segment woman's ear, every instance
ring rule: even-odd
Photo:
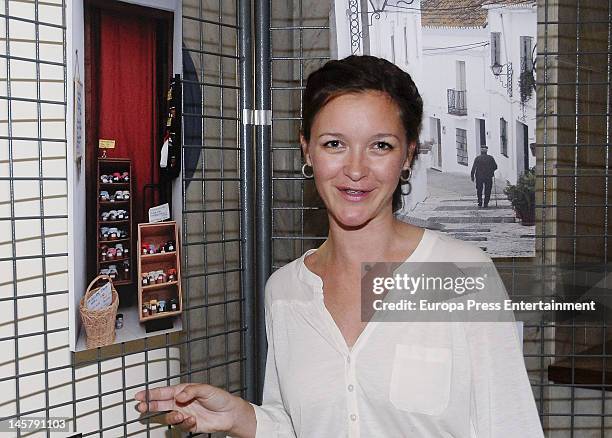
[[[413,159],[414,154],[416,150],[416,140],[408,145],[408,151],[406,159],[403,165],[403,169],[406,169],[410,167]]]
[[[300,143],[305,162],[308,166],[312,166],[311,160],[310,159],[308,143],[304,137],[302,132],[301,134],[300,132]]]

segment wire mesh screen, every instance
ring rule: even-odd
[[[0,212],[0,349],[0,420],[61,417],[67,421],[66,431],[55,433],[48,429],[0,432],[4,436],[68,436],[72,430],[86,436],[113,437],[142,436],[181,436],[151,415],[140,416],[134,408],[133,395],[141,389],[188,381],[208,382],[240,394],[244,391],[242,344],[243,335],[241,285],[239,154],[238,126],[239,70],[237,1],[187,1],[183,2],[184,118],[183,177],[179,182],[178,199],[183,208],[176,220],[181,223],[184,293],[183,332],[152,337],[77,354],[70,352],[68,341],[69,228],[68,175],[74,166],[67,141],[67,104],[73,97],[73,83],[69,83],[66,35],[71,26],[79,27],[69,14],[66,3],[60,0],[4,0],[0,2]]]
[[[66,35],[64,5],[63,1],[35,2],[17,2],[1,1],[0,6],[0,271],[0,302],[3,309],[0,313],[0,418],[18,418],[24,416],[50,416],[73,417],[74,382],[67,342],[68,264],[66,240],[68,223],[67,199],[65,111],[67,98],[65,48]]]
[[[272,208],[273,270],[298,257],[307,249],[319,246],[327,236],[327,217],[322,203],[317,194],[312,180],[305,180],[300,171],[303,162],[299,141],[299,132],[301,125],[302,94],[308,74],[323,65],[329,58],[329,1],[315,1],[294,0],[285,2],[271,2],[271,25],[272,124]]]
[[[188,340],[182,354],[183,362],[182,371],[190,380],[209,383],[244,395],[242,343],[245,327],[242,319],[240,214],[242,206],[240,201],[239,142],[239,102],[240,94],[238,40],[238,1],[183,1],[184,123],[184,185],[183,241],[186,271],[186,288],[189,292],[189,314],[186,330]]]
[[[607,273],[608,253],[608,182],[610,127],[610,53],[612,7],[608,1],[538,1],[537,84],[538,88],[537,135],[536,202],[538,206],[538,226],[536,230],[537,262],[548,265],[580,265],[587,262]],[[607,436],[612,433],[610,397],[610,333],[605,313],[599,321],[570,320],[526,326],[525,354],[544,426],[552,436]]]

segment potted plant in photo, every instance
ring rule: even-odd
[[[507,183],[507,185],[504,189],[504,194],[508,197],[515,212],[517,218],[521,220],[521,224],[525,226],[531,226],[535,224],[535,166],[520,175],[515,185]]]

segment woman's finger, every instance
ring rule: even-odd
[[[178,425],[185,420],[186,417],[180,412],[176,411],[172,411],[165,415],[165,422],[170,425]]]
[[[142,413],[151,412],[167,411],[172,410],[176,408],[176,406],[173,400],[169,400],[157,401],[149,401],[149,403],[143,402],[138,403],[137,410]]]
[[[215,392],[216,388],[210,385],[204,384],[190,384],[192,385],[187,385],[179,392],[178,390],[174,397],[177,402],[183,403],[187,403],[192,400],[196,398],[200,398],[207,399],[211,397]]]
[[[147,390],[140,391],[135,394],[134,398],[139,401],[145,401],[147,398],[147,391],[148,393],[148,400],[169,400],[173,399],[175,394],[182,391],[187,384],[180,384],[178,385],[154,388]]]
[[[167,423],[172,425],[180,429],[185,432],[197,432],[196,427],[197,422],[196,422],[195,418],[190,416],[186,416],[180,413],[175,411],[175,412],[167,414],[167,420],[166,418]],[[172,415],[176,413],[178,415]],[[179,418],[182,421],[178,421]]]

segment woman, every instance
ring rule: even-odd
[[[185,384],[150,390],[148,407],[144,391],[137,394],[138,411],[169,411],[164,420],[192,432],[224,431],[237,438],[312,437],[543,437],[515,328],[509,323],[462,324],[398,323],[363,322],[360,315],[361,263],[365,261],[492,261],[477,247],[430,230],[403,223],[392,215],[401,205],[401,183],[409,183],[422,117],[422,100],[410,76],[386,60],[367,56],[352,56],[340,61],[331,61],[309,76],[304,96],[303,127],[300,140],[306,163],[302,170],[306,177],[312,176],[329,216],[329,234],[326,242],[276,271],[268,280],[265,293],[268,352],[262,406],[256,406],[211,385]]]

